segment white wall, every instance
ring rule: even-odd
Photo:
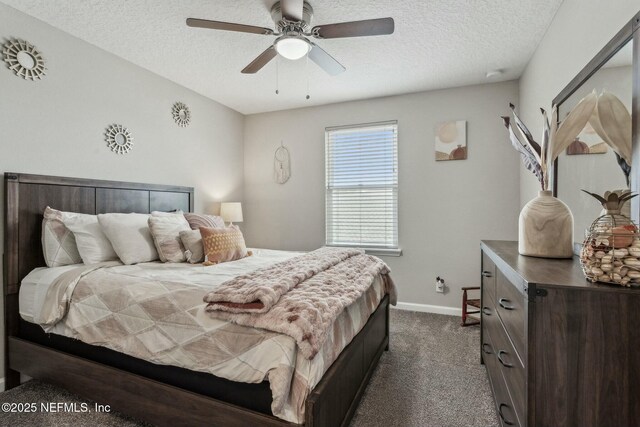
[[[519,202],[518,155],[510,146],[500,116],[508,113],[508,103],[518,101],[517,82],[501,83],[466,87],[247,116],[245,120],[245,235],[249,245],[294,250],[310,250],[324,245],[325,216],[324,205],[324,127],[398,119],[399,147],[399,240],[404,254],[400,257],[384,257],[399,288],[399,301],[440,306],[460,307],[461,286],[478,285],[480,265],[479,246],[480,239],[516,239]],[[451,119],[467,120],[468,159],[463,161],[435,162],[434,157],[434,128],[437,122]],[[273,155],[281,140],[290,148],[292,163],[292,178],[282,186],[273,181]],[[440,274],[452,289],[445,295],[435,293],[435,278]]]
[[[520,111],[523,119],[535,136],[541,132],[542,121],[539,107],[550,109],[552,100],[570,81],[640,9],[640,3],[636,0],[564,0],[546,33],[520,79]],[[520,201],[522,206],[535,196],[540,187],[534,176],[522,167],[520,171]]]
[[[17,77],[0,62],[0,172],[16,172],[191,186],[195,187],[196,211],[214,211],[218,200],[242,200],[243,162],[243,116],[234,111],[11,8],[0,3],[0,39],[3,44],[12,37],[28,40],[40,49],[46,60],[47,74],[42,81],[30,82]],[[109,150],[104,141],[104,130],[110,123],[119,123],[129,127],[134,137],[134,148],[129,154],[119,156]],[[176,101],[186,102],[192,113],[192,124],[185,128],[177,127],[171,116],[171,106]],[[2,189],[0,193],[0,210],[4,210]],[[0,224],[0,239],[4,241],[2,229]]]

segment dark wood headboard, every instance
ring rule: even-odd
[[[109,181],[12,173],[5,173],[5,235],[4,258],[4,297],[18,292],[21,280],[33,269],[45,265],[41,244],[41,226],[44,209],[48,206],[59,210],[89,214],[112,213],[149,213],[153,211],[170,211],[176,209],[193,212],[194,200],[194,188],[188,187]]]

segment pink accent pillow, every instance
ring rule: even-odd
[[[224,220],[219,216],[202,214],[190,213],[184,213],[184,216],[192,230],[197,230],[201,227],[214,228],[224,228],[225,226]]]
[[[233,225],[232,226],[223,228],[214,228],[200,227],[205,257],[205,265],[210,265],[237,260],[251,255],[251,252],[247,250],[245,242],[241,231],[237,226]]]

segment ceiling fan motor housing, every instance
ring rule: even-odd
[[[285,34],[292,33],[301,33],[308,32],[313,15],[313,9],[309,3],[305,1],[303,4],[303,16],[302,21],[297,22],[289,20],[282,16],[282,10],[280,0],[271,7],[271,16],[276,26],[278,32]]]

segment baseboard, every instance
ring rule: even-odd
[[[412,303],[398,302],[395,308],[397,309],[411,311],[432,313],[439,314],[454,316],[461,316],[462,312],[460,308],[434,305]]]

